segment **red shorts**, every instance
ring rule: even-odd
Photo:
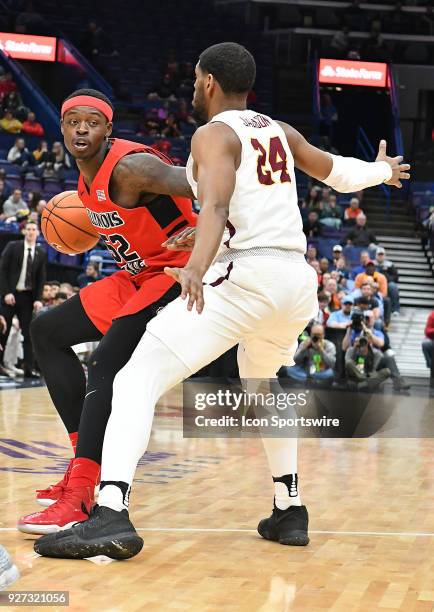
[[[124,271],[119,271],[106,278],[95,282],[80,290],[80,298],[87,315],[100,332],[105,334],[111,326],[114,319],[137,313],[161,298],[176,281],[162,272],[137,278]]]

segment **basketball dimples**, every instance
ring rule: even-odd
[[[76,191],[65,191],[55,196],[48,202],[41,215],[41,230],[47,243],[61,253],[72,255],[83,253],[94,247],[99,240],[99,236],[95,229],[92,225],[85,208]]]

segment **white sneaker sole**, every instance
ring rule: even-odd
[[[17,528],[21,533],[40,535],[44,535],[52,533],[56,533],[60,531],[68,529],[78,521],[73,521],[63,526],[55,525],[47,525],[21,524],[17,524]]]
[[[5,589],[16,581],[20,576],[18,569],[15,565],[11,565],[11,566],[0,574],[0,591]]]

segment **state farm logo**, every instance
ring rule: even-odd
[[[349,61],[345,60],[330,60],[320,59],[319,78],[320,82],[359,85],[377,86],[384,87],[386,84],[387,70],[387,65],[382,63]]]
[[[383,73],[379,71],[373,71],[367,70],[363,68],[359,69],[351,68],[349,69],[344,67],[338,66],[335,70],[332,66],[328,65],[321,70],[321,75],[327,77],[333,77],[357,79],[374,80],[380,81],[383,77]]]
[[[56,37],[38,36],[0,32],[0,50],[7,54],[11,57],[17,59],[26,59],[46,61],[55,61],[56,47]]]

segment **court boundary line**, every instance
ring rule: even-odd
[[[434,537],[434,532],[388,532],[366,531],[343,531],[321,530],[309,530],[309,534],[322,535],[339,535],[370,536],[382,537],[386,536],[393,537]],[[227,528],[176,528],[152,527],[148,528],[138,527],[135,529],[139,532],[157,532],[180,533],[257,533],[257,529]],[[15,526],[0,528],[0,532],[18,532]]]

